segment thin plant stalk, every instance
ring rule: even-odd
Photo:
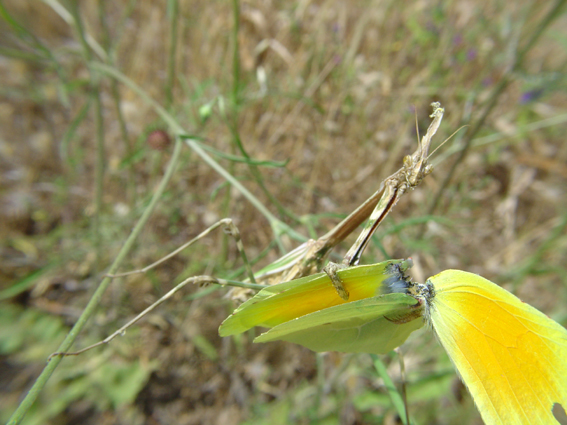
[[[72,13],[67,10],[58,0],[43,0],[43,2],[47,4],[68,24],[72,26],[76,25],[76,23]],[[107,59],[107,55],[105,51],[90,33],[86,32],[83,27],[84,39],[93,52],[101,59],[105,62]],[[72,4],[72,8],[78,4],[78,0],[73,0],[68,2]]]
[[[240,5],[239,0],[233,0],[233,16],[234,20],[233,25],[233,70],[232,68],[233,74],[232,99],[234,109],[239,103],[240,81],[240,65],[239,44],[238,37],[240,26]]]
[[[102,108],[102,104],[100,96],[100,80],[97,72],[89,68],[91,83],[91,95],[94,100],[94,119],[96,131],[96,157],[94,181],[95,182],[94,193],[94,201],[95,207],[92,221],[94,241],[96,256],[96,268],[100,267],[101,253],[100,216],[102,209],[102,201],[105,157],[104,138],[104,125]],[[71,2],[71,11],[76,29],[82,46],[83,52],[87,65],[91,63],[92,59],[91,50],[85,36],[84,29],[80,15],[78,2]]]
[[[238,38],[240,18],[240,5],[238,0],[233,0],[233,21],[232,47],[233,59],[232,68],[233,76],[231,96],[232,114],[232,121],[230,125],[231,131],[234,135],[233,129],[237,127],[240,83],[240,68],[239,45]],[[221,208],[225,216],[229,215],[231,197],[230,188],[227,186],[224,196]],[[228,259],[228,240],[225,238],[221,238],[221,259],[226,263]],[[228,166],[228,171],[231,175],[235,175],[235,164],[231,161]],[[232,155],[236,155],[236,143],[232,143],[230,147]]]
[[[100,267],[101,255],[101,248],[100,216],[103,206],[103,182],[105,171],[105,162],[104,133],[104,125],[102,109],[102,104],[100,96],[100,86],[98,83],[95,90],[95,115],[96,137],[96,154],[95,177],[95,209],[94,218],[95,222],[94,226],[95,246],[97,256],[96,266],[97,264],[97,272]]]
[[[410,425],[409,405],[407,400],[406,381],[405,363],[403,357],[403,355],[399,347],[394,350],[398,356],[400,366],[401,388],[401,394],[405,409],[406,425]]]
[[[125,148],[126,156],[131,157],[133,153],[128,131],[122,111],[120,94],[117,81],[114,79],[110,79],[110,89],[119,126],[121,137]],[[98,3],[99,19],[102,30],[102,45],[107,54],[108,64],[112,66],[114,65],[114,54],[110,39],[110,34],[106,19],[106,15],[104,7],[104,0],[99,0]],[[135,191],[132,185],[134,181],[133,169],[128,167],[128,186],[131,190],[132,195],[134,195]]]
[[[319,416],[322,412],[322,401],[324,396],[325,384],[325,353],[316,353],[316,389],[314,405],[317,411],[316,418],[319,419]]]
[[[109,270],[109,274],[115,273],[133,246],[135,241],[148,221],[162,195],[174,172],[179,159],[182,143],[180,139],[176,138],[172,156],[169,162],[164,175],[159,185],[153,195],[149,203],[134,228],[117,255]],[[61,361],[62,357],[54,357],[45,367],[27,394],[9,420],[7,425],[15,425],[20,424],[25,415],[32,405],[54,371]],[[105,277],[100,284],[79,318],[73,327],[59,347],[57,352],[67,352],[70,348],[81,331],[100,303],[102,297],[112,280],[110,277]]]
[[[165,89],[166,99],[165,104],[166,110],[171,110],[173,102],[173,90],[175,78],[177,42],[177,25],[178,21],[179,5],[177,0],[168,0],[167,7],[168,22],[170,31],[169,40],[169,46],[167,68],[167,77]]]
[[[256,283],[252,270],[241,239],[240,231],[230,218],[224,218],[210,226],[193,239],[187,242],[172,252],[144,268],[122,273],[112,275],[113,278],[131,275],[141,273],[145,273],[162,263],[166,261],[204,237],[217,228],[222,227],[225,233],[232,237],[234,239],[244,265],[248,278],[252,283]]]
[[[409,419],[406,414],[407,410],[402,396],[396,387],[389,375],[386,366],[377,355],[372,354],[371,356],[373,360],[374,366],[379,375],[382,379],[387,390],[393,405],[402,421],[403,424],[409,425]]]
[[[231,107],[232,111],[228,120],[233,142],[241,153],[246,159],[251,159],[243,145],[238,128],[238,117],[240,106],[241,72],[239,48],[238,36],[240,25],[240,4],[239,0],[233,0],[233,14],[234,18],[233,29],[233,84],[231,94]],[[251,173],[260,188],[268,199],[277,209],[280,214],[293,220],[297,223],[301,222],[300,218],[284,207],[274,195],[269,191],[264,182],[264,179],[258,167],[249,162],[248,164]]]

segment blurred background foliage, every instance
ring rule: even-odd
[[[464,124],[475,124],[487,113],[464,156],[465,128],[431,158],[436,168],[418,189],[406,195],[376,235],[362,262],[412,256],[414,261],[413,278],[420,281],[448,267],[475,272],[501,284],[561,323],[566,324],[567,205],[566,82],[567,18],[561,8],[544,29],[541,22],[557,2],[481,0],[435,1],[205,1],[3,0],[1,4],[0,37],[0,420],[7,420],[78,317],[150,199],[172,155],[175,131],[148,99],[160,104],[183,132],[192,136],[273,214],[306,238],[324,234],[370,195],[416,146],[416,121],[422,135],[429,124],[430,102],[439,100],[446,109],[437,144]],[[399,420],[371,356],[315,353],[288,343],[250,344],[255,332],[221,340],[216,329],[233,307],[225,289],[190,287],[107,346],[62,361],[24,420],[25,424],[308,424],[395,424]],[[285,233],[275,235],[265,215],[184,144],[174,175],[121,270],[140,268],[160,258],[223,217],[234,218],[250,258],[264,266],[300,243]],[[146,275],[115,279],[75,344],[78,349],[104,338],[187,276],[202,274],[244,279],[234,243],[221,234],[213,234]],[[403,347],[410,414],[418,424],[481,424],[471,399],[430,332],[417,332]],[[402,379],[395,355],[381,358],[398,388]],[[541,35],[519,62],[519,53],[539,31]],[[356,234],[335,252],[345,253]],[[135,83],[147,97],[131,88]]]

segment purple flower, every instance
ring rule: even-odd
[[[537,89],[533,89],[525,92],[520,96],[520,101],[519,99],[520,104],[526,104],[528,103],[536,100],[542,96],[544,91],[541,87]]]

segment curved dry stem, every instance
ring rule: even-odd
[[[48,362],[57,357],[76,356],[99,346],[107,344],[118,336],[124,335],[126,330],[161,304],[173,296],[177,292],[188,284],[195,284],[200,285],[211,284],[215,284],[223,286],[231,286],[240,287],[248,289],[259,290],[263,289],[265,285],[252,284],[235,281],[216,278],[204,275],[191,277],[185,280],[179,284],[154,303],[148,307],[112,334],[103,340],[75,352],[65,352],[59,351],[52,354],[48,357]]]

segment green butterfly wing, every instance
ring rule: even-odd
[[[329,277],[324,273],[317,274],[271,286],[262,290],[252,298],[237,308],[221,325],[219,329],[220,336],[226,336],[241,333],[255,326],[273,327],[301,316],[335,306],[379,295],[384,288],[384,284],[395,283],[412,264],[411,260],[390,260],[375,264],[352,267],[338,271],[338,275],[350,295],[348,302],[341,299],[335,290]]]
[[[281,324],[257,337],[253,342],[266,342],[280,340],[300,344],[316,352],[329,351],[384,354],[403,344],[410,334],[424,325],[422,303],[409,295],[398,293],[391,293],[335,306],[309,314]]]

